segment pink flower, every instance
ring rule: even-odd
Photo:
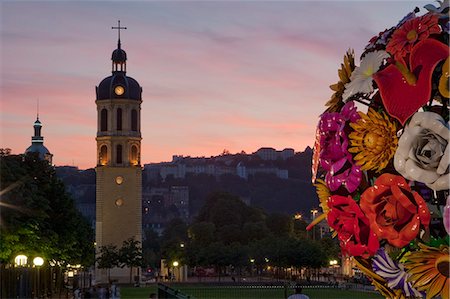
[[[325,179],[326,182],[331,191],[335,191],[343,186],[351,193],[356,190],[360,183],[362,174],[361,175],[360,167],[355,165],[351,155],[348,151],[348,137],[344,130],[348,122],[354,122],[360,118],[356,108],[353,102],[349,102],[338,112],[324,113],[321,117],[319,122],[320,140],[320,164],[327,173]]]

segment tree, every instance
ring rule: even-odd
[[[108,280],[110,280],[110,269],[114,267],[119,267],[120,263],[119,262],[119,252],[116,245],[108,245],[106,246],[101,246],[100,248],[99,255],[96,260],[97,264],[97,268],[102,269],[107,269],[108,273]]]
[[[144,266],[159,267],[159,263],[161,258],[160,254],[161,246],[160,242],[161,242],[160,238],[156,232],[152,229],[145,229],[144,232],[144,236],[142,245],[143,257]]]
[[[3,206],[0,212],[1,225],[0,230],[0,261],[10,262],[13,256],[21,252],[31,255],[39,255],[49,260],[55,260],[61,263],[80,264],[87,266],[92,264],[94,260],[93,239],[93,230],[76,208],[73,201],[65,191],[64,185],[56,176],[54,168],[46,161],[40,160],[37,154],[32,153],[25,155],[0,155],[0,178],[3,189],[1,201]]]
[[[266,218],[266,222],[267,226],[272,233],[276,236],[287,236],[292,234],[294,229],[294,224],[291,216],[284,214],[275,213],[270,215]]]
[[[132,271],[133,267],[141,267],[143,262],[141,243],[132,237],[124,241],[122,247],[120,248],[118,253],[119,257],[119,263],[122,268],[126,266],[130,269],[130,283],[132,283]]]

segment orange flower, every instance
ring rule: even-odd
[[[422,40],[426,39],[432,34],[436,34],[442,32],[438,24],[438,16],[433,14],[426,14],[426,15],[419,17],[414,18],[407,21],[393,33],[392,37],[385,50],[390,53],[394,56],[396,60],[402,61],[405,56],[409,54],[413,46],[418,42]]]
[[[405,246],[416,237],[419,232],[421,223],[424,227],[428,227],[430,220],[430,213],[424,200],[417,192],[412,191],[404,178],[399,176],[386,173],[378,177],[373,186],[369,188],[361,195],[360,204],[361,209],[369,220],[371,229],[379,239],[385,239],[392,245],[400,248]]]

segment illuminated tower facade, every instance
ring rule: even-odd
[[[142,190],[142,170],[140,158],[141,146],[140,118],[142,98],[142,88],[136,80],[126,75],[126,52],[121,48],[120,29],[127,29],[120,26],[119,20],[119,26],[112,29],[118,29],[119,35],[117,48],[112,52],[112,75],[104,78],[96,88],[96,103],[98,119],[98,125],[96,141],[97,145],[96,190],[96,251],[98,255],[101,246],[114,245],[120,248],[124,240],[134,238],[140,242],[142,241]],[[115,268],[110,270],[110,279],[128,283],[130,275],[129,268]],[[108,278],[106,269],[96,269],[96,282],[107,282]],[[138,272],[131,274],[135,276]]]

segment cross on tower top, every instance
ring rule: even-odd
[[[120,24],[120,20],[118,20],[118,26],[116,27],[113,26],[112,29],[117,29],[118,31],[118,42],[120,48],[120,29],[127,29],[127,27],[121,27]]]

